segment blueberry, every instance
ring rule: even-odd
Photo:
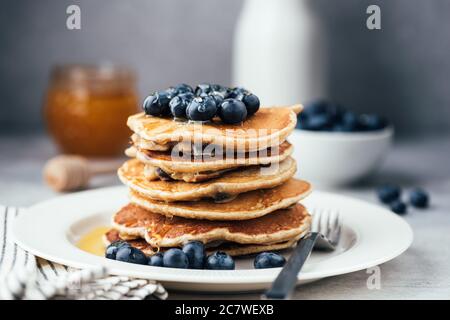
[[[170,99],[177,95],[178,94],[178,90],[174,87],[170,87],[164,91],[163,92],[168,95],[168,96]]]
[[[348,132],[352,132],[357,130],[358,128],[358,118],[356,114],[352,112],[348,111],[342,114],[340,121],[340,123],[343,129],[343,131]]]
[[[195,95],[198,96],[204,96],[210,94],[213,90],[211,84],[203,83],[205,84],[201,84],[197,85],[196,89],[195,90]]]
[[[156,174],[161,180],[166,181],[171,181],[173,180],[171,176],[166,172],[160,168],[158,166],[155,171]]]
[[[327,113],[330,117],[332,119],[333,123],[341,122],[342,118],[346,111],[345,112],[345,108],[340,105],[336,103],[329,103],[327,106]]]
[[[303,129],[307,130],[318,131],[326,130],[330,127],[332,122],[330,116],[327,114],[316,114],[318,115],[313,115],[309,116],[303,124]]]
[[[194,99],[194,95],[192,93],[188,92],[187,93],[183,93],[178,95],[171,99],[169,104],[172,115],[177,118],[185,118],[186,116],[186,111],[187,107],[192,100]]]
[[[105,252],[105,257],[109,259],[115,260],[118,249],[124,246],[131,246],[125,241],[119,240],[110,244],[107,248]]]
[[[302,113],[306,116],[310,116],[314,115],[323,114],[327,112],[328,102],[324,100],[316,100],[305,104],[305,107]]]
[[[164,91],[160,92],[157,92],[152,95],[150,95],[144,100],[143,105],[144,110],[147,115],[158,116],[158,117],[162,116],[166,116],[170,114],[170,110],[169,103],[172,98],[171,93]]]
[[[385,185],[380,187],[376,190],[379,200],[380,198],[380,201],[387,204],[399,199],[399,198],[401,194],[401,189],[397,186],[389,185]]]
[[[381,117],[377,115],[373,114],[364,114],[359,117],[358,122],[360,129],[364,131],[374,131],[383,129],[386,125],[386,121]]]
[[[158,252],[159,253],[157,253],[149,258],[148,261],[148,265],[153,266],[163,267],[163,254]]]
[[[250,93],[251,94],[245,94],[242,99],[242,101],[245,105],[247,109],[247,116],[250,116],[254,114],[258,111],[260,106],[260,102],[259,98],[255,95]]]
[[[399,200],[394,200],[390,205],[390,207],[393,212],[401,215],[406,214],[407,210],[406,204],[403,202]]]
[[[147,264],[148,259],[142,251],[136,248],[129,246],[123,246],[118,249],[118,250],[116,254],[116,260],[119,261],[131,263],[136,264]]]
[[[203,243],[199,241],[193,241],[189,242],[183,246],[182,251],[187,255],[189,262],[189,268],[194,269],[202,269],[204,264],[205,256],[205,251]]]
[[[213,84],[211,86],[213,93],[218,93],[224,97],[225,98],[228,94],[230,90],[229,88],[221,85]]]
[[[254,267],[257,269],[270,268],[274,268],[281,267],[285,264],[286,260],[284,257],[278,254],[270,252],[262,252],[255,257],[254,263]]]
[[[206,261],[205,266],[207,269],[220,270],[234,270],[235,268],[235,263],[232,257],[227,254],[228,253],[218,251],[208,256]]]
[[[250,94],[250,92],[244,88],[242,87],[237,87],[230,89],[226,98],[232,99],[236,99],[241,100],[244,96],[246,94]]]
[[[212,92],[209,96],[213,98],[216,104],[216,106],[220,106],[224,100],[224,95],[223,95],[220,93],[215,91],[213,92]]]
[[[244,103],[236,99],[226,99],[221,105],[219,111],[219,116],[224,123],[230,124],[234,124],[239,123],[245,120],[247,116],[247,111],[246,107]]]
[[[420,208],[424,208],[428,207],[429,203],[429,197],[428,193],[423,190],[419,188],[415,188],[417,189],[412,190],[409,195],[409,202],[415,207]]]
[[[203,97],[197,97],[192,100],[189,104],[186,110],[186,115],[189,120],[198,121],[206,121],[210,120],[215,116],[217,111],[217,107],[214,98],[207,96]]]
[[[191,86],[190,86],[186,84],[182,83],[174,87],[174,88],[179,96],[179,94],[188,93],[193,93],[194,91]]]
[[[177,268],[182,268],[186,269],[189,265],[189,261],[187,255],[180,249],[176,248],[172,248],[165,252],[163,256],[163,265],[164,267]]]

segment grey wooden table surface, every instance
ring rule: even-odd
[[[367,282],[369,275],[365,270],[341,276],[325,279],[297,288],[294,298],[299,299],[450,299],[450,135],[441,135],[395,144],[378,174],[370,180],[357,186],[333,191],[376,203],[373,187],[382,182],[394,182],[405,187],[422,186],[431,193],[432,208],[423,211],[411,210],[404,218],[412,226],[414,233],[414,242],[410,249],[399,257],[380,266],[381,274],[381,287],[377,289],[368,289]],[[22,136],[0,136],[0,204],[15,206],[26,206],[58,195],[42,184],[41,169],[46,160],[55,154],[55,149],[44,135],[24,135]],[[219,295],[171,292],[170,298],[202,299],[227,298],[236,298],[249,299],[258,298],[259,294]],[[94,180],[93,187],[99,187],[120,183],[116,177],[110,176]]]

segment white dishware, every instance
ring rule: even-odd
[[[392,141],[393,133],[392,127],[388,127],[382,130],[367,132],[356,132],[348,133],[299,130],[295,130],[288,139],[290,143],[294,145],[293,157],[298,161],[298,169],[296,176],[309,181],[314,185],[324,187],[337,187],[355,182],[371,174],[379,167],[387,153]]]
[[[323,42],[323,35],[319,21],[310,7],[311,2],[303,0],[246,0],[237,23],[234,35],[233,58],[233,85],[242,86],[249,89],[259,97],[262,105],[267,106],[292,105],[302,101],[308,101],[325,96],[324,88],[325,84],[324,77],[325,64]]]
[[[85,252],[75,245],[82,236],[95,228],[110,225],[111,215],[128,202],[126,187],[114,187],[76,193],[55,198],[32,206],[15,220],[12,232],[13,238],[18,245],[35,255],[59,263],[78,268],[105,266],[114,274],[157,280],[163,283],[166,288],[194,291],[222,292],[227,291],[250,291],[268,288],[281,268],[253,270],[253,257],[236,258],[236,270],[221,271],[213,270],[192,270],[155,267],[125,263],[111,260]],[[372,267],[397,257],[409,247],[413,238],[412,230],[403,219],[383,208],[358,200],[330,193],[315,191],[303,202],[307,208],[332,208],[339,211],[343,219],[342,237],[337,249],[333,253],[314,252],[298,277],[298,284],[314,281],[326,277],[335,276]],[[283,253],[289,255],[289,249]]]

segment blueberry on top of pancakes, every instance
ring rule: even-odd
[[[210,120],[215,116],[217,109],[215,99],[209,96],[203,97],[197,97],[192,100],[189,104],[186,110],[186,114],[188,119],[194,121],[206,121]]]
[[[203,83],[198,85],[197,86],[195,89],[195,95],[198,96],[205,96],[212,92],[213,90],[212,85],[207,83]]]
[[[260,102],[259,98],[255,95],[251,93],[247,94],[245,94],[242,99],[242,101],[245,105],[247,110],[247,117],[252,115],[258,111],[260,106]]]
[[[230,89],[229,94],[228,92],[227,98],[229,98],[241,100],[245,94],[249,94],[250,92],[246,89],[242,87],[237,87]]]
[[[247,110],[245,105],[242,101],[235,99],[231,98],[227,99],[221,104],[219,116],[224,123],[231,124],[236,124],[241,122],[245,120],[247,116]]]
[[[166,116],[170,114],[170,110],[169,103],[172,98],[171,94],[167,92],[164,91],[160,92],[155,92],[154,94],[150,95],[144,100],[143,105],[144,110],[147,115],[158,116],[158,117],[162,116]]]
[[[186,111],[187,107],[192,100],[194,99],[194,95],[190,92],[186,92],[178,95],[171,99],[169,104],[172,115],[176,118],[186,118]]]
[[[189,93],[193,93],[194,91],[191,86],[187,85],[189,84],[181,83],[183,84],[179,84],[173,88],[177,91],[178,96],[180,94]]]

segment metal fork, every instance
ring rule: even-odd
[[[297,276],[313,249],[333,251],[339,242],[342,226],[342,220],[339,213],[333,210],[313,209],[311,212],[313,216],[311,231],[303,238],[299,242],[285,265],[273,283],[271,288],[263,294],[263,298],[268,299],[286,299],[293,290],[297,282]]]

